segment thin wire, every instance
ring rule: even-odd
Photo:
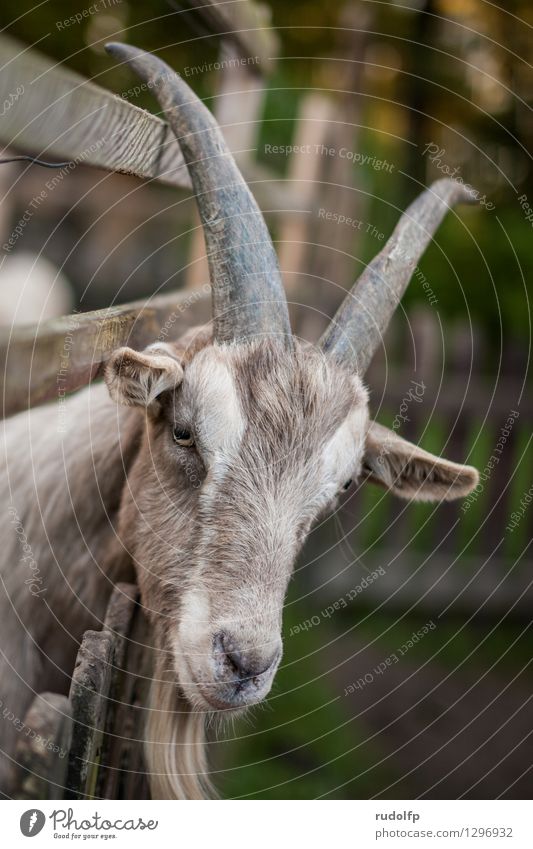
[[[10,158],[0,159],[0,164],[8,163],[18,161],[28,161],[32,163],[43,167],[52,168],[57,168],[64,167],[68,165],[73,164],[73,161],[62,162],[58,163],[51,163],[26,155],[18,155]]]

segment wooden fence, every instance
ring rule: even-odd
[[[150,669],[147,663],[148,654],[142,650],[146,637],[146,623],[135,585],[117,584],[111,596],[102,630],[85,632],[77,657],[68,697],[52,693],[44,693],[37,695],[24,720],[25,726],[31,733],[21,735],[16,754],[20,772],[18,799],[144,798],[148,797],[148,787],[143,765],[142,746],[145,702],[150,680]]]
[[[527,385],[517,372],[512,356],[499,370],[485,367],[490,346],[479,330],[462,324],[447,326],[445,339],[434,307],[428,306],[411,313],[408,325],[397,315],[386,338],[387,362],[382,353],[376,357],[366,377],[372,391],[373,414],[384,424],[436,454],[476,466],[482,475],[479,488],[464,501],[432,505],[404,502],[368,485],[347,496],[337,518],[311,537],[303,560],[314,565],[304,571],[306,588],[321,606],[336,602],[378,567],[384,569],[378,580],[371,581],[358,598],[358,603],[396,615],[410,610],[433,618],[441,615],[530,621],[533,599],[532,556],[529,543],[533,536],[533,509],[526,510],[517,527],[509,528],[513,514],[529,489],[533,447],[531,428],[533,405]],[[411,356],[415,351],[417,364],[415,369]]]

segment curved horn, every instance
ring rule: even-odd
[[[269,233],[258,206],[235,163],[215,119],[186,83],[161,60],[149,53],[128,45],[112,43],[105,46],[113,57],[128,64],[153,90],[180,145],[192,182],[204,231],[212,288],[214,338],[220,342],[240,341],[257,335],[282,336],[285,345],[292,344],[287,303],[277,259]]]
[[[320,341],[323,350],[348,366],[364,374],[403,295],[413,272],[448,209],[460,201],[471,202],[475,199],[465,186],[451,179],[442,179],[435,182],[414,201],[402,215],[391,236],[379,254],[370,262],[347,295]]]

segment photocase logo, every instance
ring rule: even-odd
[[[41,811],[37,809],[30,809],[22,814],[20,821],[20,829],[23,835],[27,837],[32,837],[38,834],[44,826],[46,819],[45,814]]]

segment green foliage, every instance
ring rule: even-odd
[[[353,712],[358,700],[344,698],[342,688],[350,682],[350,655],[371,644],[379,658],[386,659],[429,620],[410,616],[394,616],[370,611],[360,604],[353,605],[305,632],[290,636],[291,627],[310,617],[309,607],[294,599],[298,592],[294,589],[287,605],[284,625],[285,641],[284,660],[267,706],[257,710],[252,722],[238,721],[228,743],[224,744],[217,781],[225,798],[370,798],[393,782],[399,781],[391,791],[384,794],[386,798],[412,798],[408,777],[404,777],[400,752],[391,755],[380,736],[373,733],[363,715],[358,718]],[[473,683],[486,674],[509,675],[517,673],[530,662],[530,632],[523,625],[504,622],[499,625],[475,622],[467,624],[459,619],[444,618],[408,652],[409,671],[429,663],[439,668],[441,677],[456,674]],[[344,661],[337,670],[340,656]]]

